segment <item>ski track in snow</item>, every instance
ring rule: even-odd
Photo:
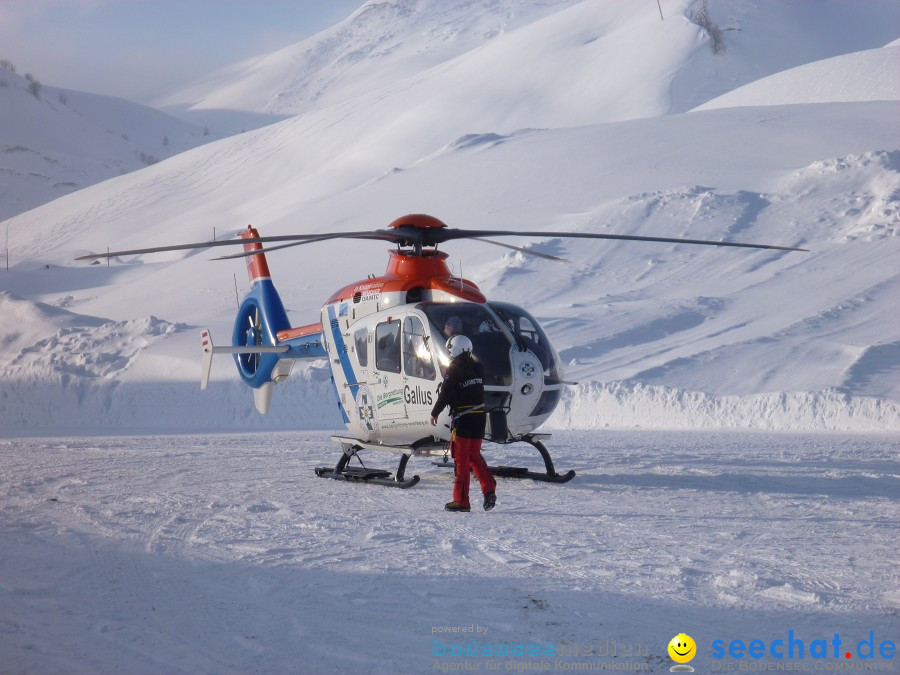
[[[622,666],[625,645],[648,647],[638,661],[652,672],[668,672],[665,644],[676,632],[688,632],[700,644],[699,673],[709,667],[712,639],[783,639],[789,629],[810,640],[838,632],[849,640],[866,638],[871,629],[884,639],[896,639],[900,601],[897,560],[900,484],[897,435],[777,434],[709,432],[562,432],[549,441],[558,467],[579,474],[564,487],[503,478],[498,485],[498,508],[486,515],[477,507],[468,516],[441,511],[451,494],[451,474],[418,457],[407,468],[423,480],[405,491],[315,478],[312,468],[336,461],[339,451],[324,432],[189,436],[35,438],[0,441],[0,473],[4,487],[0,507],[0,637],[5,671],[109,672],[430,672],[435,662],[466,662],[434,654],[435,646],[476,638],[481,642],[598,646],[617,640]],[[487,446],[488,461],[509,465],[537,461],[525,446]],[[482,626],[487,634],[432,634],[437,626]],[[363,460],[378,467],[394,457],[368,454]]]

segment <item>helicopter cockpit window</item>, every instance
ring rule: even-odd
[[[498,320],[495,314],[484,305],[475,303],[421,303],[416,307],[426,314],[430,324],[430,332],[433,337],[431,345],[432,349],[437,355],[443,369],[451,363],[445,347],[446,340],[450,337],[459,334],[469,337],[473,344],[473,357],[484,367],[484,384],[489,385],[507,386],[512,383],[511,364],[509,354],[512,342],[507,332]]]
[[[376,326],[375,335],[375,363],[378,370],[386,372],[400,373],[400,338],[401,322],[398,320],[380,323]]]
[[[368,359],[367,342],[368,332],[367,328],[359,328],[354,334],[355,349],[359,365],[365,369],[368,365]]]
[[[489,305],[505,323],[513,333],[517,341],[534,353],[540,361],[544,370],[545,382],[550,383],[562,381],[563,373],[560,359],[545,333],[536,319],[523,309],[514,305],[507,303],[494,302]]]
[[[409,376],[432,380],[435,379],[435,370],[424,327],[420,319],[416,317],[408,317],[404,320],[403,328],[404,372]]]

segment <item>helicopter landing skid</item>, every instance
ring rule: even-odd
[[[507,443],[523,441],[531,445],[540,453],[545,465],[546,472],[533,471],[523,467],[495,466],[487,466],[494,477],[525,478],[539,481],[555,483],[566,483],[576,476],[574,469],[562,474],[557,473],[549,452],[536,434],[528,434],[521,437],[510,439]],[[549,435],[540,435],[545,438]]]
[[[518,478],[526,478],[538,481],[557,483],[564,483],[569,481],[576,475],[574,469],[562,474],[557,474],[548,450],[539,439],[537,435],[529,434],[524,436],[510,439],[501,444],[508,444],[521,441],[529,443],[540,453],[545,465],[546,472],[533,471],[523,467],[497,466],[487,466],[494,477]],[[432,461],[433,465],[446,468],[455,468],[455,462],[446,457],[441,461]],[[549,434],[542,434],[541,437],[548,438]]]
[[[403,489],[416,485],[419,481],[419,476],[415,475],[408,479],[404,479],[404,473],[410,455],[403,453],[395,475],[386,470],[370,468],[363,465],[359,466],[347,466],[353,456],[358,456],[358,451],[364,448],[359,445],[351,445],[342,442],[343,454],[334,468],[324,467],[316,467],[315,472],[318,477],[347,481],[362,482]]]

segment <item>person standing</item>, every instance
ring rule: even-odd
[[[456,466],[453,495],[453,500],[445,505],[447,511],[467,512],[471,510],[469,497],[470,469],[474,470],[484,496],[484,511],[492,510],[496,503],[496,483],[481,453],[481,447],[486,425],[484,404],[483,367],[472,358],[472,341],[464,335],[454,335],[448,339],[446,345],[451,361],[436,402],[431,413],[431,425],[437,425],[437,416],[449,405],[453,421],[451,432],[451,450]]]

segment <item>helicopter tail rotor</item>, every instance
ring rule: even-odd
[[[247,254],[247,271],[251,288],[241,305],[235,320],[232,338],[232,345],[249,349],[235,355],[235,361],[242,379],[255,390],[274,380],[273,373],[281,357],[276,353],[258,351],[254,348],[277,346],[277,332],[288,329],[290,325],[281,299],[272,281],[266,257],[259,242],[244,243],[244,249]],[[258,232],[251,226],[238,236],[252,240],[258,238]],[[264,400],[257,403],[258,408],[268,408]]]

